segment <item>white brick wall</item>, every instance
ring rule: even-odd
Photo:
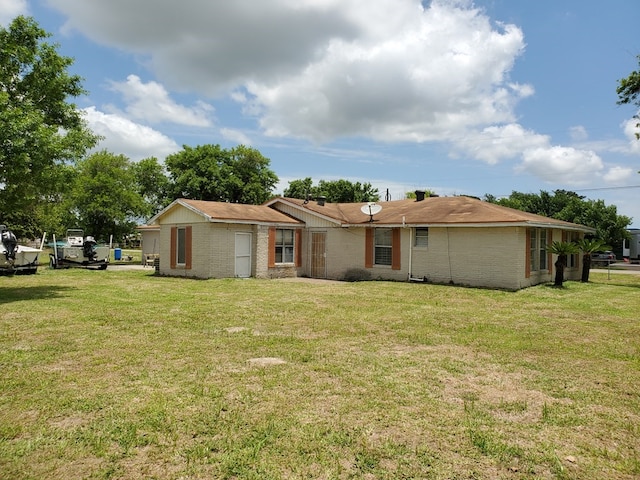
[[[377,266],[365,269],[365,228],[322,227],[303,231],[301,248],[303,262],[300,268],[289,265],[268,268],[268,226],[235,224],[215,224],[207,222],[201,217],[195,218],[188,212],[176,213],[174,220],[189,220],[192,227],[192,269],[170,268],[170,229],[177,224],[162,223],[159,237],[161,274],[202,278],[226,278],[235,276],[235,233],[249,231],[252,235],[252,275],[258,278],[273,278],[311,275],[310,243],[312,230],[326,232],[326,276],[330,279],[343,279],[347,271],[354,268],[366,270],[373,279],[407,281],[410,272],[413,277],[425,277],[431,282],[509,289],[516,289],[553,280],[554,271],[532,272],[529,278],[525,277],[526,259],[526,227],[512,227],[472,228],[468,227],[430,227],[429,232],[428,247],[412,247],[413,228],[401,228],[401,270],[394,270],[389,266]],[[579,280],[581,271],[579,267],[566,270],[566,279]],[[553,240],[562,240],[562,231],[553,231]],[[176,226],[187,226],[186,222]]]
[[[409,273],[418,278],[426,277],[431,282],[508,289],[513,290],[553,280],[553,272],[533,272],[529,278],[525,277],[526,261],[526,227],[503,227],[481,228],[461,227],[439,228],[431,227],[429,231],[429,247],[412,247],[412,228],[401,229],[401,270],[393,270],[385,265],[366,269],[364,267],[365,243],[365,228],[327,228],[327,279],[342,279],[347,271],[351,268],[365,269],[374,278],[403,281],[408,279]],[[580,268],[567,269],[567,279],[580,279]],[[310,260],[307,254],[303,274],[307,276],[310,272]],[[561,239],[561,232],[554,233],[554,240]],[[411,273],[409,269],[409,252],[411,248]]]

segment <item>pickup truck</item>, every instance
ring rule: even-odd
[[[616,258],[615,254],[611,251],[601,252],[591,254],[591,261],[592,265],[607,265],[616,262]]]

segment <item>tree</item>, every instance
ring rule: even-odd
[[[87,127],[81,113],[68,100],[87,93],[82,89],[80,76],[68,74],[68,69],[74,60],[57,54],[57,46],[44,41],[50,35],[40,28],[32,18],[19,16],[6,28],[0,27],[0,212],[4,212],[2,221],[20,236],[38,236],[41,232],[39,226],[46,218],[46,204],[56,200],[58,194],[64,189],[67,172],[64,166],[81,158],[87,150],[95,145],[98,139]]]
[[[195,147],[184,146],[182,151],[167,157],[165,163],[171,179],[171,195],[174,199],[182,197],[199,200],[218,201],[249,204],[260,204],[271,198],[273,190],[279,179],[269,167],[271,161],[255,149],[241,145],[229,150],[222,148],[218,145],[204,145]]]
[[[92,155],[78,163],[72,191],[69,197],[67,205],[70,211],[75,214],[75,225],[67,223],[67,227],[73,227],[77,226],[83,228],[86,234],[94,236],[97,240],[106,241],[112,235],[118,240],[134,231],[139,219],[150,214],[150,208],[136,189],[136,181],[134,168],[128,158],[123,155],[116,155],[103,150]]]
[[[567,265],[567,261],[568,255],[578,253],[578,247],[572,242],[563,242],[553,241],[548,250],[553,254],[557,255],[558,257],[555,263],[556,270],[554,286],[559,287],[563,287],[564,275],[564,271]]]
[[[308,177],[302,180],[289,181],[289,187],[283,193],[284,197],[306,199],[308,195],[310,198],[325,197],[326,201],[332,203],[349,203],[372,202],[378,201],[380,197],[377,189],[372,187],[370,183],[351,182],[343,179],[331,181],[320,180],[317,186],[313,186],[311,177]]]
[[[631,218],[617,214],[617,209],[615,205],[606,206],[603,200],[588,200],[574,192],[562,190],[556,190],[551,194],[542,190],[540,194],[513,192],[509,197],[498,199],[489,195],[485,195],[485,200],[505,206],[561,220],[591,227],[597,229],[596,237],[609,245],[622,245],[622,241],[628,237],[627,227],[631,224]]]
[[[640,71],[636,70],[636,71],[631,72],[629,76],[618,81],[618,86],[616,91],[619,99],[617,102],[618,105],[627,104],[634,104],[640,108]],[[636,138],[640,139],[640,132],[636,133]],[[640,119],[639,115],[635,115],[633,118]],[[637,57],[640,65],[640,54]],[[635,126],[640,128],[640,122]]]
[[[305,179],[301,179],[289,181],[289,187],[284,190],[283,195],[285,197],[292,198],[305,199],[308,197],[312,197],[316,196],[317,187],[313,187],[313,181],[311,177],[306,177]]]
[[[631,223],[631,218],[626,216],[617,214],[617,207],[614,205],[606,205],[603,200],[587,200],[579,204],[568,206],[553,217],[558,219],[589,226],[596,229],[595,237],[603,241],[604,244],[612,246],[615,248],[621,248],[624,239],[629,238],[628,227]]]
[[[170,197],[170,182],[165,172],[164,168],[155,157],[151,157],[132,164],[132,168],[137,186],[136,190],[142,197],[149,207],[152,216],[164,208],[174,199]]]
[[[610,248],[602,240],[596,239],[588,239],[584,238],[575,243],[583,255],[581,281],[585,283],[589,281],[589,277],[591,265],[591,255],[596,252]]]

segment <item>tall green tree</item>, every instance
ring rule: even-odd
[[[38,26],[32,18],[19,16],[6,28],[0,27],[0,211],[6,224],[20,236],[38,236],[41,232],[40,226],[46,218],[46,204],[54,201],[67,184],[67,172],[63,166],[82,158],[87,150],[95,145],[98,139],[88,128],[81,113],[70,100],[86,93],[81,84],[81,78],[68,72],[73,60],[58,54],[56,45],[45,41],[50,35]]]
[[[640,70],[636,70],[631,72],[628,77],[619,80],[617,89],[618,99],[617,104],[621,105],[624,104],[633,104],[640,108]],[[640,139],[640,132],[636,132],[636,138]],[[636,56],[640,65],[640,55]],[[640,116],[636,115],[633,117],[640,120]],[[640,128],[640,122],[635,126]]]
[[[170,193],[171,185],[164,168],[155,157],[151,157],[132,164],[132,168],[134,175],[138,192],[149,206],[151,215],[155,215],[173,200]]]
[[[195,147],[184,146],[182,151],[166,157],[165,164],[170,176],[171,186],[171,195],[174,199],[182,197],[191,199],[250,204],[260,204],[272,197],[272,192],[279,179],[270,168],[270,160],[262,155],[258,150],[241,145],[231,149],[224,149],[218,145],[204,145]]]
[[[127,235],[135,232],[135,227],[141,219],[150,215],[150,207],[136,189],[136,180],[134,167],[127,157],[110,153],[104,150],[91,155],[78,163],[71,193],[67,200],[67,207],[75,216],[75,224],[68,224],[67,227],[82,227],[87,235],[91,235],[100,241],[107,241],[111,235],[118,241]]]
[[[302,199],[306,199],[308,196],[311,197],[315,196],[318,188],[313,186],[313,181],[311,177],[307,177],[304,179],[299,179],[288,182],[289,186],[284,190],[283,195],[284,197]]]
[[[489,195],[485,195],[485,200],[505,206],[561,220],[588,226],[597,229],[596,237],[606,244],[614,246],[621,245],[623,240],[628,237],[627,227],[631,224],[631,218],[617,214],[617,207],[613,205],[606,205],[603,200],[588,200],[574,192],[563,190],[556,190],[552,193],[541,191],[540,194],[513,192],[509,197],[497,199]]]
[[[330,203],[350,203],[371,202],[378,201],[380,197],[378,190],[369,183],[352,182],[348,180],[343,179],[331,181],[320,180],[316,186],[313,186],[312,179],[308,177],[304,179],[289,181],[289,187],[283,193],[284,197],[304,199],[308,197],[315,198],[322,196]]]

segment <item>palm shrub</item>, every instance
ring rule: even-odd
[[[550,252],[558,257],[555,263],[556,270],[554,286],[561,287],[563,286],[564,276],[564,271],[567,264],[567,260],[568,256],[579,252],[578,246],[572,242],[562,242],[554,241],[549,248]]]
[[[582,267],[581,282],[589,282],[589,277],[591,265],[591,255],[598,251],[605,250],[609,248],[602,239],[589,239],[583,238],[576,242],[577,246],[582,253],[583,258]]]

